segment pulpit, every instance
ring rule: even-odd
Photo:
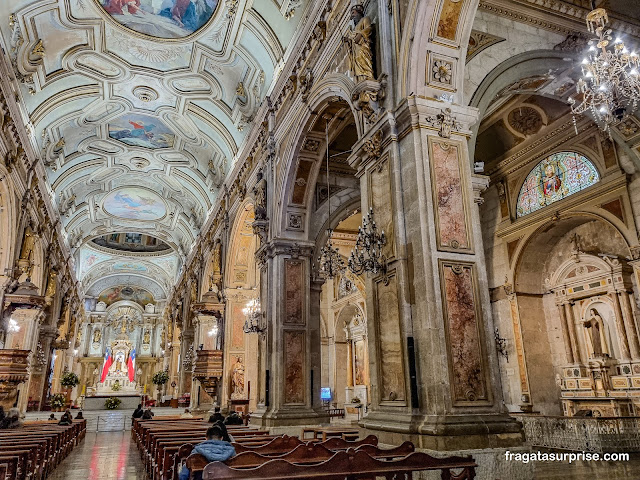
[[[221,383],[221,379],[223,375],[223,352],[220,350],[197,350],[193,371],[193,378],[198,380],[207,394],[212,398],[214,402],[218,402],[218,390]]]
[[[0,405],[6,409],[12,407],[16,399],[17,393],[17,388],[19,384],[28,380],[28,356],[31,352],[28,350],[0,349]]]

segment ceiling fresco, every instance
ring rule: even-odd
[[[115,21],[136,32],[160,38],[181,38],[186,37],[203,27],[212,17],[218,4],[218,0],[139,0],[135,1],[127,0],[101,0],[100,2],[105,11],[112,16]]]
[[[250,129],[249,125],[275,79],[308,2],[297,0],[242,1],[238,0],[2,0],[1,5],[0,42],[15,72],[17,93],[24,107],[24,122],[45,165],[53,199],[61,213],[61,222],[76,261],[76,272],[85,290],[97,295],[106,288],[126,285],[144,287],[157,299],[165,299],[219,193],[219,189]],[[162,255],[131,251],[109,252],[90,241],[95,237],[128,232],[153,236],[172,248]]]

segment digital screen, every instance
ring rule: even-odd
[[[321,390],[321,399],[324,400],[331,400],[331,389],[328,387],[322,387]]]

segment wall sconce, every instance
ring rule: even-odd
[[[496,326],[495,333],[495,337],[496,347],[499,354],[505,358],[507,363],[509,362],[509,357],[507,347],[507,340],[501,337],[498,329]]]

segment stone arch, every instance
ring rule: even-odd
[[[580,256],[598,258],[597,255],[612,255],[622,259],[630,255],[629,243],[624,233],[610,221],[590,212],[573,212],[558,220],[546,222],[531,232],[523,239],[512,264],[513,290],[512,308],[516,308],[518,329],[514,327],[514,341],[517,345],[520,338],[525,360],[518,358],[518,365],[532,387],[527,395],[534,409],[548,415],[562,414],[560,387],[556,378],[562,378],[563,368],[571,358],[567,351],[561,318],[567,308],[562,304],[563,311],[559,313],[557,303],[560,299],[553,289],[552,283],[560,281],[563,271],[578,251]],[[578,235],[575,247],[572,240],[574,235]],[[578,318],[578,310],[571,314]]]
[[[16,217],[15,210],[15,201],[11,186],[7,179],[7,173],[4,167],[0,167],[0,231],[4,233],[0,237],[0,277],[4,277],[7,271],[13,267],[12,260],[14,254],[16,233],[15,230],[15,221]]]
[[[251,225],[254,220],[254,205],[251,199],[247,198],[239,205],[231,233],[226,257],[225,280],[225,288],[240,286],[244,288],[255,288],[258,284],[255,258],[254,254],[258,247],[258,240],[256,235],[254,235]]]
[[[281,185],[280,196],[283,200],[276,211],[272,225],[277,231],[282,232],[290,231],[288,215],[292,210],[304,217],[302,231],[293,235],[304,238],[310,238],[309,228],[310,222],[311,193],[317,181],[321,164],[318,160],[324,158],[326,146],[324,139],[324,133],[312,132],[313,127],[332,104],[339,103],[343,106],[340,111],[353,118],[359,140],[362,136],[363,127],[358,121],[358,115],[351,101],[349,91],[355,84],[342,73],[328,76],[316,85],[309,97],[307,106],[300,109],[295,122],[294,132],[291,136],[292,140],[284,150],[282,156],[285,166],[276,182]],[[300,177],[307,187],[303,195],[303,202],[294,202],[291,197],[297,181],[300,184]],[[302,164],[298,161],[302,154],[309,164],[305,164],[305,169],[309,169],[304,178],[297,175]],[[329,142],[333,140],[330,135]]]
[[[399,79],[399,94],[401,98],[412,94],[433,97],[433,92],[442,92],[441,85],[431,86],[427,75],[430,67],[437,58],[451,63],[454,73],[450,87],[446,85],[445,91],[454,91],[458,99],[456,103],[462,103],[462,96],[464,81],[465,56],[469,38],[478,6],[479,0],[464,0],[457,2],[450,0],[431,0],[425,1],[413,0],[408,7],[399,51],[399,71],[404,72],[404,77]]]

